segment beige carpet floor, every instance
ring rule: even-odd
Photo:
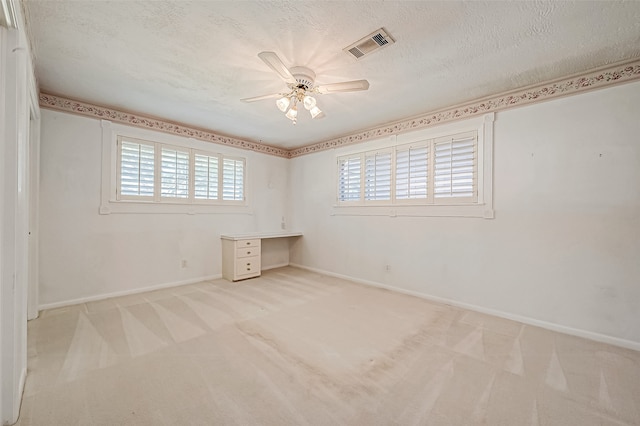
[[[28,374],[19,425],[509,425],[640,425],[640,352],[627,350],[510,321],[289,267],[265,272],[261,278],[235,283],[219,280],[46,311],[29,324]]]

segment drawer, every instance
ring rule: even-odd
[[[248,246],[250,247],[241,247],[236,249],[236,258],[243,258],[247,257],[258,256],[260,253],[260,248],[258,247],[252,247]]]
[[[236,247],[237,249],[245,247],[260,247],[260,239],[250,239],[246,240],[237,240],[236,243]]]
[[[240,259],[237,259],[236,268],[236,275],[238,276],[251,274],[260,273],[260,256],[255,256],[251,257],[248,257]]]

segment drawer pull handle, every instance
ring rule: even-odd
[[[247,262],[247,266],[250,266],[252,264],[248,263]]]
[[[246,242],[246,245],[250,245],[250,242]]]
[[[250,268],[247,268],[247,271],[250,271]]]
[[[251,254],[251,251],[247,251],[247,255]]]

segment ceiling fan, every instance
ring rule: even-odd
[[[287,84],[288,90],[284,92],[242,99],[245,102],[253,102],[266,99],[279,98],[276,102],[278,109],[296,125],[298,112],[297,105],[301,103],[314,119],[324,117],[324,113],[320,110],[316,104],[315,94],[328,94],[342,92],[349,92],[365,90],[369,89],[369,82],[365,80],[356,80],[315,86],[315,73],[307,67],[298,66],[287,68],[275,52],[259,52],[258,57],[264,61]]]

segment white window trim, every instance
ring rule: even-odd
[[[253,210],[250,206],[250,188],[248,183],[249,173],[248,160],[245,158],[203,149],[202,142],[189,138],[178,138],[157,133],[151,136],[148,131],[127,126],[115,124],[108,120],[102,120],[102,162],[101,185],[101,199],[99,213],[103,215],[116,214],[241,214],[253,215]],[[118,199],[117,192],[117,169],[119,161],[117,143],[118,137],[124,135],[129,139],[152,143],[191,150],[195,153],[210,155],[218,155],[222,158],[239,159],[244,161],[244,201],[195,199],[192,193],[189,199],[175,199],[164,197],[160,198],[159,191],[153,200],[133,199]],[[195,165],[190,161],[190,182],[194,177],[193,169]]]
[[[477,202],[468,203],[463,200],[450,202],[446,204],[427,204],[427,199],[423,205],[415,202],[407,203],[403,200],[394,204],[372,205],[363,201],[355,203],[338,203],[336,197],[336,203],[332,209],[331,215],[359,216],[418,217],[445,217],[494,218],[493,199],[493,123],[495,119],[495,113],[488,113],[483,116],[422,130],[396,135],[367,145],[366,149],[353,149],[348,152],[341,152],[336,156],[334,177],[335,181],[334,188],[338,188],[339,182],[337,166],[337,159],[377,150],[382,150],[386,147],[414,144],[427,139],[435,139],[445,136],[472,131],[476,131],[478,136],[477,146],[478,154],[477,171],[478,175],[477,188],[478,195]],[[395,185],[395,173],[393,173],[392,185]],[[395,166],[395,157],[392,162]]]

